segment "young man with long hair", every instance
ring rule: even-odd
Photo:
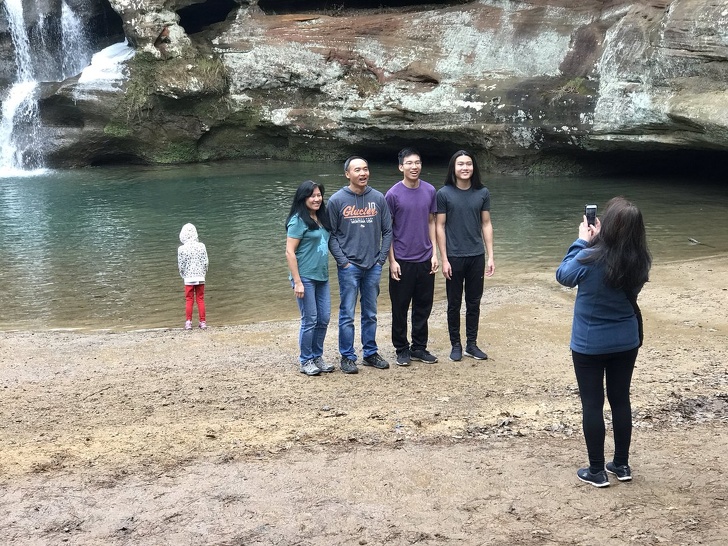
[[[450,159],[445,185],[437,193],[437,241],[442,263],[442,272],[446,280],[447,308],[447,321],[451,347],[450,359],[455,362],[462,359],[463,351],[460,327],[460,313],[464,290],[465,302],[466,342],[464,354],[478,360],[486,360],[489,356],[477,346],[480,314],[480,305],[484,287],[484,276],[492,276],[495,271],[493,248],[493,231],[490,212],[491,202],[489,190],[483,186],[475,155],[460,149]]]

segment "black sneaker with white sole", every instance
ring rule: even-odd
[[[456,362],[461,360],[462,358],[462,346],[458,344],[459,345],[453,345],[452,348],[449,358],[451,359],[449,360]]]
[[[464,354],[477,360],[488,360],[488,355],[480,349],[474,344],[468,344],[465,348]]]
[[[608,480],[606,472],[602,470],[596,473],[592,473],[589,468],[582,468],[577,471],[577,477],[582,481],[589,484],[600,488],[609,486],[610,484]]]
[[[435,363],[439,360],[435,356],[428,352],[427,350],[423,349],[422,350],[418,349],[419,350],[411,350],[410,355],[412,360],[418,361],[426,363]]]
[[[409,366],[411,362],[411,354],[409,349],[403,349],[396,352],[396,361],[397,365],[402,366]]]
[[[627,465],[617,465],[613,462],[608,462],[606,465],[606,471],[611,474],[615,475],[619,481],[631,481],[632,479],[631,468]]]

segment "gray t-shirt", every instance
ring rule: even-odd
[[[446,240],[446,251],[448,257],[467,257],[481,255],[485,253],[482,231],[482,211],[490,211],[490,194],[488,188],[462,190],[452,185],[447,185],[437,191],[437,214],[446,214],[445,228]]]

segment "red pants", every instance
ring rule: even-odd
[[[184,285],[186,304],[186,320],[192,320],[193,306],[194,301],[196,301],[198,307],[199,321],[202,322],[206,321],[205,314],[204,292],[205,284],[200,284],[198,285]]]

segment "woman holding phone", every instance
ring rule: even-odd
[[[577,470],[578,479],[597,487],[609,486],[607,473],[615,475],[620,482],[632,480],[629,456],[632,428],[630,389],[633,370],[641,342],[640,327],[636,298],[648,279],[652,259],[647,246],[645,227],[641,211],[624,197],[615,197],[608,202],[601,219],[597,218],[594,225],[589,224],[585,214],[580,225],[578,238],[571,246],[556,273],[557,281],[565,286],[578,288],[575,304],[570,347],[583,410],[583,427],[590,467]],[[605,425],[603,416],[605,376],[607,398],[611,408],[615,447],[613,460],[605,464]]]

